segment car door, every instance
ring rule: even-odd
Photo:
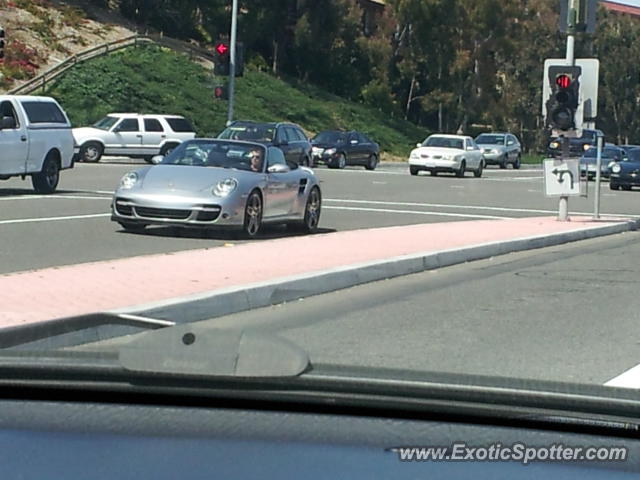
[[[471,138],[467,138],[465,142],[465,147],[466,153],[465,157],[467,160],[467,167],[474,169],[478,168],[479,165],[482,158],[481,152],[479,148]]]
[[[371,155],[375,153],[374,148],[373,142],[367,137],[363,133],[358,133],[358,138],[360,143],[362,163],[366,163]]]
[[[282,150],[276,147],[269,147],[267,150],[267,176],[265,206],[265,219],[271,219],[278,218],[289,215],[293,208],[297,196],[299,175],[298,175],[296,162],[287,162]],[[285,169],[285,171],[275,173],[269,171],[271,167],[278,165]],[[291,169],[292,165],[295,169]]]
[[[15,124],[15,128],[0,129],[0,175],[5,175],[21,173],[25,172],[29,145],[27,139],[25,126],[21,124],[20,119],[13,105],[10,101],[5,101],[0,104],[0,122],[3,117],[13,118]]]
[[[285,157],[286,161],[293,161],[297,162],[297,159],[294,159],[290,149],[294,148],[290,144],[289,138],[285,128],[286,127],[281,125],[277,127],[275,137],[275,141],[276,145],[280,148],[283,153]]]
[[[519,154],[519,144],[515,136],[511,135],[506,135],[506,146],[509,160],[515,162]]]
[[[303,160],[304,148],[304,144],[302,140],[299,136],[295,128],[291,126],[286,126],[285,129],[286,134],[289,144],[290,151],[290,155],[287,159],[288,161],[292,161],[298,164],[301,164]]]
[[[155,118],[143,118],[143,125],[144,129],[142,135],[142,142],[143,150],[145,155],[155,155],[159,154],[162,143],[166,140],[167,136],[164,128],[161,122]]]
[[[124,155],[133,155],[141,153],[142,145],[142,132],[140,126],[139,118],[125,118],[113,127],[114,141],[113,153]]]
[[[362,146],[359,139],[357,132],[350,132],[347,139],[347,156],[348,164],[357,164],[362,163],[363,159]]]

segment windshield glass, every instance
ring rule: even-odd
[[[161,165],[168,165],[229,168],[257,172],[263,171],[265,151],[264,147],[224,141],[206,141],[199,140],[184,143],[162,160]]]
[[[119,120],[117,117],[112,117],[108,116],[103,118],[94,124],[93,127],[96,128],[107,131],[108,130]]]
[[[275,127],[264,125],[234,125],[226,129],[220,134],[218,138],[223,139],[254,141],[265,141],[270,142],[274,140],[275,132]]]
[[[428,147],[450,148],[453,149],[464,149],[464,140],[450,137],[434,137],[436,136],[427,138],[421,146]]]
[[[476,142],[478,144],[504,145],[505,141],[505,135],[490,135],[484,134],[477,137]]]
[[[310,359],[309,377],[317,364],[357,379],[386,372],[397,380],[409,371],[421,382],[434,379],[474,384],[489,377],[519,390],[536,381],[568,393],[577,384],[596,388],[604,396],[620,396],[619,385],[640,402],[639,278],[640,231],[640,164],[628,162],[619,145],[640,145],[640,0],[584,1],[550,0],[192,0],[0,0],[0,23],[7,36],[0,68],[0,213],[0,385],[5,354],[18,350],[36,371],[46,349],[62,356],[77,350],[119,363],[121,346],[152,329],[181,331],[201,322],[205,328],[271,333],[302,350]],[[175,345],[188,347],[182,360],[174,361],[171,348],[155,348],[151,367],[213,365],[217,346],[180,336]],[[560,5],[581,6],[576,20],[594,18],[590,5],[597,4],[597,28],[576,24],[573,49],[561,31]],[[52,341],[46,329],[52,319],[71,327],[89,324],[82,332],[68,331]],[[266,368],[286,357],[256,349],[256,357]],[[102,314],[119,316],[108,329],[91,323]],[[595,164],[597,140],[604,149],[600,170]],[[39,334],[23,343],[22,328]],[[233,360],[217,372],[243,364]],[[575,66],[563,57],[574,50]],[[120,380],[138,369],[125,367]],[[640,162],[639,148],[629,158]],[[407,392],[385,384],[390,392]]]
[[[326,143],[331,144],[346,143],[346,134],[339,132],[321,132],[312,139],[312,143]]]
[[[605,158],[610,159],[615,157],[618,153],[618,151],[613,149],[608,148],[604,148],[602,151],[602,158]],[[597,148],[593,147],[591,148],[590,148],[585,152],[584,157],[589,158],[597,158]]]

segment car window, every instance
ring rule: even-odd
[[[65,116],[58,106],[54,103],[50,102],[26,101],[21,102],[24,109],[31,124],[46,123],[59,123],[66,124],[67,122]]]
[[[287,165],[287,163],[283,153],[279,148],[273,147],[269,147],[267,154],[267,168],[277,164]]]
[[[0,117],[5,118],[3,117],[8,117],[13,118],[15,122],[16,128],[19,128],[19,120],[12,103],[8,101],[3,101],[5,102],[0,103]]]
[[[119,118],[115,117],[107,116],[97,122],[92,127],[107,131],[117,123],[118,119]]]
[[[144,121],[145,131],[150,132],[163,132],[164,130],[161,123],[156,119],[144,119]]]
[[[480,134],[476,139],[476,143],[483,144],[504,145],[506,140],[504,135],[484,134]]]
[[[446,137],[433,136],[428,138],[423,142],[422,146],[459,149],[461,150],[464,149],[464,143],[463,139]]]
[[[180,133],[190,133],[195,131],[194,127],[187,120],[183,118],[166,118],[166,120],[173,132]]]
[[[359,142],[362,143],[370,143],[370,142],[367,137],[366,137],[362,134],[361,133],[357,133],[357,137]]]
[[[139,124],[138,119],[123,119],[117,126],[116,128],[121,132],[138,132],[139,130]]]
[[[288,127],[284,127],[285,137],[289,142],[295,142],[300,141],[300,139],[297,134],[296,130],[292,127],[286,126]]]
[[[307,142],[310,140],[302,129],[296,127],[295,130],[296,131],[299,138],[299,140]]]

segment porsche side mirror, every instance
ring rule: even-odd
[[[151,163],[155,165],[159,164],[160,163],[164,160],[165,157],[162,155],[156,155],[151,158]]]
[[[276,174],[279,173],[286,173],[290,171],[290,167],[284,164],[275,164],[268,167],[267,172]]]

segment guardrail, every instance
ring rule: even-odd
[[[88,49],[73,55],[48,70],[7,92],[9,94],[29,94],[39,89],[46,90],[46,85],[77,64],[131,46],[136,46],[142,43],[156,43],[176,51],[211,60],[213,59],[213,53],[201,47],[197,46],[178,40],[166,37],[162,35],[139,35],[137,34],[114,41],[105,43]]]

